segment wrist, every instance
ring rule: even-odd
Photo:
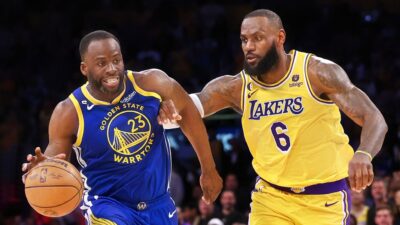
[[[371,153],[368,152],[360,149],[359,149],[355,151],[355,155],[356,153],[364,155],[369,157],[369,158],[371,162],[373,158],[371,154]]]

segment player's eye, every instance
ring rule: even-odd
[[[121,60],[119,59],[114,59],[113,62],[115,64],[119,64]]]

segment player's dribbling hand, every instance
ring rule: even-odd
[[[202,189],[203,193],[202,199],[206,204],[210,204],[216,200],[218,196],[222,189],[222,179],[219,175],[217,171],[214,169],[207,172],[202,172],[201,176],[200,177],[200,185]]]
[[[25,183],[25,180],[26,176],[30,169],[31,169],[37,165],[37,164],[46,159],[51,158],[65,159],[66,157],[65,153],[59,154],[53,157],[49,157],[43,154],[41,151],[40,147],[36,147],[35,150],[35,155],[33,156],[32,154],[28,154],[26,159],[27,159],[28,162],[22,164],[22,172],[24,172],[24,174],[22,176],[22,182]]]
[[[373,171],[373,167],[369,157],[367,155],[363,154],[355,153],[352,159],[349,164],[349,169],[348,173],[349,177],[349,181],[351,189],[355,191],[360,192],[363,190],[372,183],[374,175]]]
[[[160,107],[159,112],[157,119],[159,124],[162,125],[164,125],[170,123],[177,123],[175,122],[182,119],[182,118],[178,113],[174,104],[172,100],[168,99],[170,100],[165,100],[160,103]]]

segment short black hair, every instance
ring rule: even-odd
[[[244,19],[254,17],[265,17],[274,24],[275,24],[278,29],[283,29],[283,26],[282,21],[279,15],[272,11],[267,9],[257,9],[247,14],[244,18]]]
[[[80,42],[79,47],[80,56],[82,61],[84,60],[84,56],[87,51],[89,44],[93,41],[107,39],[111,38],[118,42],[119,45],[120,43],[117,37],[111,33],[103,30],[97,30],[87,34],[82,38]]]

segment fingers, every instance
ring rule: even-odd
[[[365,164],[360,163],[356,164],[350,164],[349,167],[349,181],[351,189],[359,192],[363,190],[367,187],[372,184],[374,174],[373,173],[372,165],[370,164]]]
[[[54,157],[54,158],[61,159],[65,160],[66,158],[66,154],[64,153],[60,153],[62,154],[59,154],[55,156]]]
[[[365,166],[361,168],[362,174],[362,179],[361,177],[362,183],[362,187],[360,188],[365,189],[367,187],[369,179],[369,175],[368,170],[366,166]]]
[[[360,190],[362,187],[362,173],[361,168],[356,168],[355,175],[355,188],[356,190]]]
[[[26,173],[22,175],[22,182],[25,184],[26,179],[27,175],[27,173]]]
[[[41,160],[45,159],[46,157],[45,156],[41,151],[40,147],[36,147],[35,150],[36,159]]]
[[[172,100],[166,100],[162,102],[161,103],[159,111],[159,114],[157,118],[158,122],[160,125],[169,123],[170,121],[174,123],[175,122],[178,120],[181,120],[182,118],[178,113],[174,104]]]
[[[374,176],[373,170],[372,166],[370,166],[367,168],[368,176],[367,186],[370,186],[372,184]]]
[[[168,107],[168,112],[169,112],[171,113],[167,115],[170,117],[167,117],[171,120],[181,120],[182,118],[178,113],[174,104],[172,100],[168,100],[166,103],[167,109]]]
[[[168,123],[167,113],[165,111],[163,105],[161,105],[161,107],[159,111],[158,117],[157,118],[158,122],[160,125]]]

